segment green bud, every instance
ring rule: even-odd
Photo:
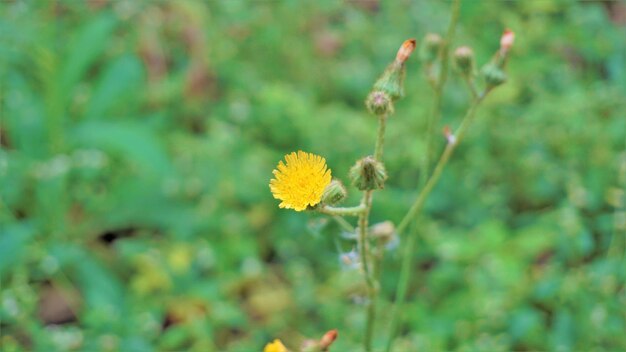
[[[405,64],[395,61],[388,66],[384,72],[376,82],[373,87],[373,91],[380,91],[386,93],[392,100],[396,100],[404,96],[404,90]]]
[[[483,75],[488,88],[493,88],[504,83],[507,79],[506,73],[495,64],[489,63],[483,67],[482,72]]]
[[[404,81],[406,73],[405,64],[416,47],[416,39],[408,39],[403,42],[398,51],[394,60],[375,83],[373,87],[373,92],[382,92],[388,95],[392,101],[400,98],[404,96]],[[384,106],[384,109],[389,109],[389,106]],[[379,109],[369,109],[373,111]]]
[[[371,113],[378,115],[393,114],[394,108],[392,100],[386,92],[380,91],[372,91],[368,96],[366,100],[366,106]]]
[[[437,34],[432,33],[428,33],[425,37],[420,48],[419,56],[422,61],[426,63],[432,63],[438,58],[440,49],[443,43],[442,38]]]
[[[347,191],[342,182],[334,178],[326,187],[324,190],[321,201],[324,204],[333,205],[338,203],[345,199],[347,195]]]
[[[350,169],[349,174],[353,184],[355,186],[360,190],[368,190],[381,189],[384,187],[384,183],[387,178],[386,171],[382,163],[379,162],[371,156],[367,156],[356,162],[356,164]]]
[[[456,49],[454,53],[454,59],[456,66],[461,73],[461,74],[465,76],[469,76],[473,74],[474,70],[474,54],[472,48],[465,46],[463,46]]]

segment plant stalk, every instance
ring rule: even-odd
[[[372,350],[372,343],[373,327],[375,315],[374,299],[375,293],[375,284],[372,277],[369,263],[370,251],[368,240],[368,221],[372,198],[372,190],[366,190],[363,194],[362,203],[365,207],[366,210],[360,214],[358,224],[359,235],[358,238],[358,250],[363,271],[367,287],[367,294],[368,298],[367,303],[366,322],[364,338],[364,350],[368,352]]]
[[[443,89],[447,80],[449,63],[449,48],[454,36],[459,17],[460,7],[460,0],[454,0],[452,7],[452,13],[448,29],[445,37],[442,43],[439,53],[440,68],[436,79],[433,85],[434,91],[433,103],[431,113],[428,119],[426,139],[426,149],[423,161],[422,169],[421,186],[423,186],[425,181],[428,179],[430,172],[431,157],[433,153],[433,140],[436,126],[438,125],[441,116],[443,93]]]
[[[360,205],[352,207],[341,207],[323,206],[316,209],[321,213],[329,215],[340,216],[359,216],[366,210],[364,204],[360,204]]]
[[[407,227],[419,214],[423,207],[428,196],[438,182],[443,171],[454,151],[456,147],[462,140],[466,133],[467,129],[474,117],[478,106],[485,96],[487,91],[473,101],[455,134],[457,140],[453,143],[448,143],[437,164],[432,174],[408,212],[403,219],[397,229],[399,236],[405,231]],[[393,340],[397,332],[397,328],[399,321],[399,311],[403,305],[406,297],[410,275],[409,275],[412,264],[416,236],[414,233],[408,238],[406,248],[403,257],[399,283],[397,287],[395,303],[391,316],[390,329],[389,337],[385,351],[390,352],[392,349]]]
[[[380,263],[377,261],[377,257],[372,256],[371,248],[369,244],[368,227],[369,214],[371,210],[373,190],[366,190],[363,194],[362,204],[366,209],[359,215],[359,235],[358,239],[359,245],[359,251],[366,281],[368,296],[364,345],[365,351],[371,351],[376,311],[376,304],[378,296],[377,279],[375,274]],[[383,153],[384,137],[388,115],[384,114],[379,116],[379,121],[374,156],[377,161],[382,162]],[[372,265],[369,265],[369,258],[373,259]]]

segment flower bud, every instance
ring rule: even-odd
[[[376,82],[373,87],[373,91],[380,91],[386,93],[393,101],[404,96],[404,80],[406,72],[405,63],[408,58],[415,48],[417,42],[413,39],[404,41],[398,52],[394,61],[388,66],[384,72]]]
[[[447,124],[443,129],[443,134],[449,144],[455,144],[456,142],[456,137],[453,133],[451,129]]]
[[[414,39],[407,39],[409,40],[405,40],[399,49],[396,56],[396,61],[402,64],[406,62],[416,47],[416,40]]]
[[[493,88],[503,83],[507,80],[507,76],[505,72],[495,64],[489,63],[483,67],[482,72],[483,75],[488,88],[489,89]]]
[[[334,178],[326,187],[323,192],[321,202],[324,204],[333,205],[338,203],[345,199],[347,195],[347,191],[341,181]]]
[[[512,46],[514,42],[515,36],[514,32],[509,29],[506,29],[501,37],[500,44],[500,49],[503,55],[504,55],[509,51]]]
[[[443,42],[441,37],[437,34],[433,33],[430,33],[425,36],[420,49],[420,58],[423,62],[428,63],[432,63],[438,58],[439,52]]]
[[[392,240],[396,234],[395,225],[390,221],[385,221],[373,225],[370,229],[370,234],[372,238],[378,239],[386,243]]]
[[[514,32],[508,29],[506,29],[502,35],[500,41],[500,48],[493,57],[492,61],[498,68],[503,69],[507,63],[508,57],[509,52],[514,42],[515,36]]]
[[[382,91],[372,91],[368,96],[366,100],[366,106],[370,112],[376,115],[382,115],[389,114],[393,113],[394,109],[393,103],[391,99],[388,94]]]
[[[318,341],[312,339],[308,339],[304,341],[301,347],[301,352],[327,352],[332,344],[337,339],[338,335],[337,330],[333,329],[325,333],[323,337]]]
[[[474,71],[474,55],[473,50],[467,46],[463,46],[456,49],[454,53],[454,59],[456,66],[463,76],[470,76]]]
[[[384,183],[387,178],[386,171],[382,163],[379,162],[371,156],[367,156],[357,162],[350,170],[349,175],[352,182],[359,190],[369,190],[380,189],[384,187]]]
[[[397,61],[395,61],[388,66],[384,72],[376,82],[373,87],[373,91],[381,91],[387,94],[391,99],[395,100],[404,96],[404,88],[405,66]]]
[[[323,337],[320,340],[319,344],[322,351],[327,351],[328,349],[337,338],[338,337],[338,333],[336,329],[334,329],[325,333]]]

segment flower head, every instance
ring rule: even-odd
[[[270,180],[270,189],[274,197],[282,201],[279,205],[280,208],[284,208],[293,209],[299,211],[305,210],[308,206],[314,206],[320,202],[325,188],[331,181],[331,170],[327,168],[325,159],[319,156],[301,151],[296,152],[298,153],[293,152],[285,156],[286,163],[280,161],[277,167],[273,172],[275,178]]]
[[[283,345],[280,339],[276,339],[272,342],[267,344],[264,348],[263,352],[288,352],[287,348]]]

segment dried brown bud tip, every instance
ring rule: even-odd
[[[397,53],[396,57],[396,61],[397,61],[401,64],[402,64],[410,57],[411,53],[415,50],[416,46],[416,40],[414,39],[409,39],[405,41],[404,41]]]

